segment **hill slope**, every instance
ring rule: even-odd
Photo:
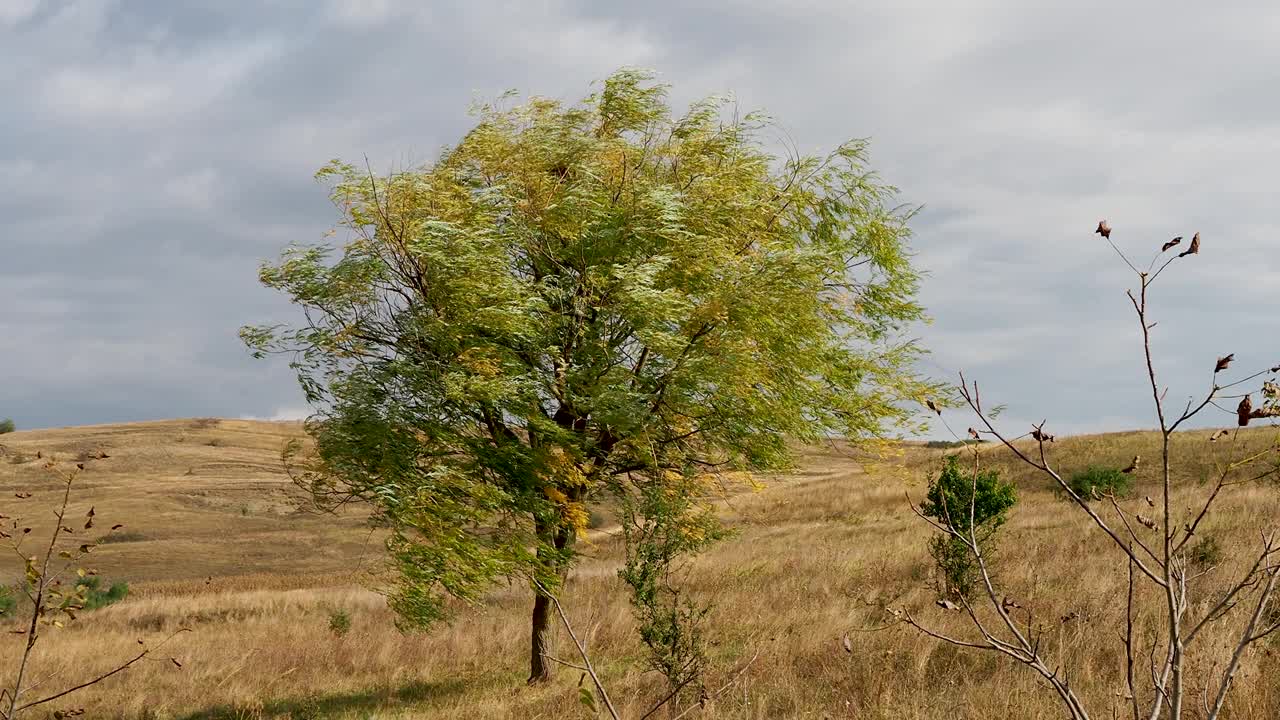
[[[37,530],[57,495],[57,477],[43,466],[52,457],[69,469],[78,459],[87,464],[73,488],[73,508],[95,507],[101,522],[126,524],[114,542],[103,547],[95,562],[104,575],[136,584],[256,575],[349,573],[369,534],[358,515],[335,517],[305,511],[304,496],[285,475],[280,453],[287,440],[304,437],[300,424],[233,420],[193,419],[20,432],[0,437],[8,452],[0,460],[0,496],[13,501],[15,490],[32,491],[35,496],[12,509],[25,515]],[[10,555],[0,560],[0,581],[11,582],[20,569]],[[110,457],[94,459],[100,451]]]
[[[133,540],[104,546],[99,565],[107,577],[132,580],[136,594],[123,603],[86,615],[43,647],[43,666],[74,676],[106,666],[140,636],[156,641],[179,627],[193,628],[165,648],[185,665],[181,671],[165,663],[144,664],[78,698],[96,718],[589,718],[577,698],[578,672],[566,671],[550,687],[523,688],[530,595],[518,582],[493,594],[488,604],[427,635],[401,635],[379,596],[361,586],[362,570],[377,566],[379,547],[357,515],[335,518],[296,511],[299,497],[279,467],[280,446],[300,432],[297,424],[186,420],[20,433],[3,437],[11,457],[0,459],[0,499],[39,477],[36,449],[65,458],[102,449],[111,457],[88,462],[78,505],[95,504],[101,519],[127,523]],[[903,492],[918,498],[944,451],[904,445],[899,455],[873,464],[835,445],[808,451],[802,471],[770,481],[765,491],[731,497],[723,512],[738,533],[691,564],[686,588],[695,597],[716,604],[707,623],[715,669],[709,685],[714,691],[746,665],[738,681],[689,718],[1060,718],[1062,713],[1032,674],[992,655],[961,652],[902,627],[885,627],[885,605],[911,608],[934,627],[961,636],[969,629],[961,617],[935,608],[926,528],[910,511]],[[1058,660],[1075,671],[1073,684],[1100,709],[1118,701],[1122,653],[1110,629],[1122,620],[1126,573],[1106,541],[1042,479],[1016,465],[1005,448],[983,447],[983,457],[1020,488],[998,565],[1002,586],[1050,629],[1046,642]],[[625,717],[638,718],[662,693],[657,677],[643,672],[643,656],[616,573],[620,552],[616,538],[598,533],[570,580],[565,605]],[[1249,526],[1280,511],[1272,486],[1235,488],[1203,535],[1214,537],[1228,575],[1239,551],[1257,540]],[[1134,455],[1156,456],[1154,433],[1125,433],[1059,440],[1050,451],[1067,473],[1094,464],[1123,465]],[[1275,678],[1280,651],[1250,659],[1239,678],[1232,718],[1274,717],[1280,704]],[[1199,484],[1224,449],[1199,431],[1176,436],[1178,503],[1189,506],[1208,489]],[[1137,473],[1131,509],[1156,490],[1149,464]],[[350,613],[353,631],[341,637],[327,629],[333,610]],[[20,642],[0,633],[0,676]],[[1243,434],[1241,444],[1260,449],[1273,438],[1262,429]],[[28,503],[48,499],[48,484]],[[841,647],[847,632],[853,652]]]

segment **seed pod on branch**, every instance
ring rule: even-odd
[[[930,410],[934,412],[940,417],[942,413],[941,407],[936,404],[934,400],[930,399],[926,399],[926,405]]]
[[[1209,439],[1210,442],[1217,442],[1219,439],[1228,435],[1229,431],[1225,429],[1220,429],[1213,434]]]
[[[1161,251],[1164,252],[1168,251],[1171,248],[1180,244],[1182,237],[1178,236],[1167,242],[1162,245]]]
[[[1109,239],[1111,228],[1105,219],[1099,221],[1098,225],[1095,232],[1105,238]]]
[[[1240,402],[1237,408],[1238,424],[1241,427],[1247,426],[1252,413],[1252,403],[1250,395],[1246,395]]]
[[[1218,358],[1215,367],[1215,374],[1227,369],[1230,364],[1234,359],[1234,353],[1231,353],[1223,357]]]
[[[1045,433],[1039,428],[1035,428],[1031,433],[1032,438],[1040,442],[1054,442],[1054,435]]]

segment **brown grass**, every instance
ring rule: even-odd
[[[175,421],[6,435],[5,444],[34,458],[36,448],[71,458],[85,446],[112,455],[89,463],[77,504],[95,504],[102,520],[125,523],[142,538],[103,546],[98,560],[104,576],[130,580],[135,594],[122,603],[87,615],[40,648],[40,668],[71,678],[126,657],[137,638],[156,640],[181,627],[191,627],[163,651],[184,663],[179,671],[161,657],[78,697],[95,718],[588,718],[577,698],[578,672],[566,670],[549,687],[524,688],[530,595],[520,584],[496,592],[484,607],[464,611],[453,625],[426,635],[401,635],[379,595],[361,587],[380,555],[359,517],[316,517],[294,511],[299,498],[279,471],[279,446],[300,431],[295,424]],[[943,452],[912,446],[893,459],[868,465],[836,447],[810,451],[800,473],[771,480],[765,490],[731,498],[724,513],[739,534],[692,563],[688,585],[698,596],[716,602],[709,628],[715,661],[713,688],[756,652],[759,656],[736,684],[693,718],[1060,718],[1063,714],[1032,674],[997,657],[947,648],[904,627],[883,628],[886,604],[911,607],[925,622],[958,635],[968,630],[961,618],[934,607],[926,527],[910,513],[903,492],[918,498]],[[1114,631],[1123,611],[1124,565],[1086,518],[1057,497],[1047,482],[1014,464],[1004,448],[986,447],[983,456],[1016,482],[1021,496],[1005,534],[999,574],[1004,588],[1046,624],[1052,655],[1076,673],[1074,682],[1101,718],[1120,702],[1122,653]],[[614,574],[620,555],[616,537],[597,532],[569,584],[565,605],[623,716],[637,718],[662,694],[659,679],[644,672],[624,592]],[[1157,492],[1152,467],[1158,445],[1153,433],[1124,433],[1060,440],[1051,450],[1067,473],[1093,463],[1123,465],[1137,452],[1144,456],[1131,507]],[[1257,542],[1254,528],[1276,517],[1280,498],[1271,486],[1255,486],[1232,493],[1202,534],[1212,534],[1228,557]],[[1278,648],[1269,644],[1245,666],[1231,704],[1233,718],[1275,717],[1280,708]],[[1208,431],[1177,435],[1178,501],[1189,506],[1222,447],[1205,442]],[[25,465],[0,464],[0,498],[38,479],[35,460]],[[330,611],[349,611],[353,629],[341,638],[327,630]],[[0,681],[21,641],[0,634]],[[1264,430],[1241,436],[1253,447],[1273,440]],[[18,566],[0,564],[0,578],[12,579]],[[840,645],[846,631],[854,644],[850,655]]]

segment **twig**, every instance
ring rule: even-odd
[[[585,648],[576,635],[557,597],[552,593],[537,579],[533,579],[534,584],[553,604],[567,632],[574,643],[583,661],[585,670],[591,677],[613,720],[621,720],[610,699],[606,690],[594,669]]]
[[[738,670],[728,682],[716,691],[708,696],[711,699],[715,699],[724,693],[737,682],[746,671],[755,661],[759,655],[759,649],[757,649],[750,660],[749,660]],[[683,711],[670,720],[679,720],[700,706],[698,705],[693,705]]]
[[[674,698],[690,683],[697,679],[697,675],[691,675],[680,683],[666,696],[662,699],[643,715],[638,720],[646,720]]]
[[[1213,707],[1206,720],[1216,720],[1220,714],[1240,661],[1249,645],[1255,641],[1254,631],[1265,612],[1280,575],[1280,569],[1268,569],[1268,582],[1264,590],[1260,593],[1254,612],[1242,633],[1220,683]],[[1268,538],[1267,548],[1270,549],[1274,539],[1274,535]]]
[[[553,662],[563,666],[584,672],[586,672],[588,668],[558,658],[547,653],[542,653],[542,657]]]

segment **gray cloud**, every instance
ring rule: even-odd
[[[1280,290],[1277,222],[1266,213],[1280,164],[1280,102],[1272,91],[1280,73],[1280,10],[1261,2],[1178,8],[1152,2],[1039,7],[1010,0],[945,5],[834,0],[616,3],[563,0],[427,4],[390,0],[219,2],[95,0],[0,0],[0,93],[11,100],[0,116],[0,332],[5,339],[0,411],[28,427],[198,415],[273,416],[298,413],[303,403],[284,362],[251,361],[234,336],[239,324],[292,318],[289,306],[256,284],[256,267],[290,242],[318,240],[334,216],[311,172],[330,158],[369,159],[378,170],[426,162],[468,128],[467,105],[513,88],[572,101],[618,65],[652,66],[672,85],[675,102],[732,90],[744,108],[765,108],[798,147],[811,152],[853,137],[871,137],[873,165],[911,202],[925,204],[915,225],[918,263],[930,273],[922,294],[936,322],[917,331],[933,352],[923,369],[980,378],[991,402],[1007,402],[1013,427],[1046,417],[1063,432],[1152,425],[1124,283],[1129,279],[1109,248],[1090,232],[1099,217],[1111,218],[1117,242],[1144,262],[1165,238],[1203,231],[1205,254],[1174,267],[1157,291],[1162,376],[1176,398],[1203,388],[1215,354],[1234,351],[1243,364],[1268,365],[1280,358],[1268,308]]]

